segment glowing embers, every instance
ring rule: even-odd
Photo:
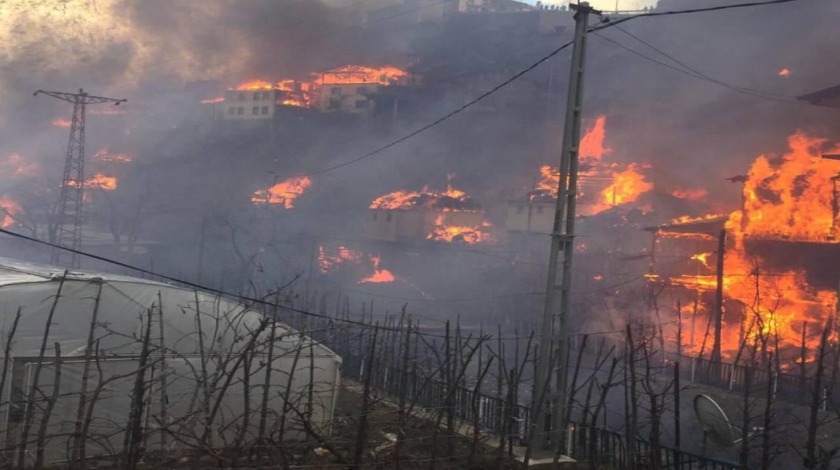
[[[16,224],[16,216],[22,212],[21,206],[14,200],[8,197],[4,196],[0,198],[0,228],[10,228]]]
[[[253,204],[262,204],[281,205],[286,209],[290,209],[294,207],[294,201],[311,186],[311,180],[307,177],[304,176],[300,177],[292,177],[276,183],[270,188],[266,190],[258,190],[253,193],[251,200]]]
[[[370,260],[373,264],[373,274],[365,278],[358,282],[360,284],[380,284],[394,282],[396,279],[393,274],[389,270],[379,267],[379,263],[381,262],[381,258],[378,255],[370,257]]]
[[[789,77],[792,73],[793,72],[789,69],[787,68],[783,68],[779,70],[777,74],[780,77],[785,78]]]
[[[318,246],[318,264],[320,273],[327,273],[332,271],[341,265],[347,263],[357,263],[361,261],[362,257],[362,253],[356,250],[342,246],[338,246],[334,251],[325,246]]]
[[[130,163],[134,160],[132,156],[124,153],[111,153],[108,148],[102,148],[94,154],[93,158],[99,162],[108,163]]]
[[[705,200],[708,195],[708,191],[704,188],[679,188],[672,191],[671,195],[677,198],[686,200],[695,201],[700,201]]]
[[[214,104],[221,103],[225,102],[225,98],[223,96],[219,96],[219,97],[210,98],[210,99],[201,100],[200,103],[203,104]]]
[[[64,118],[55,118],[57,119],[53,119],[51,123],[53,127],[63,128],[67,128],[71,127],[71,121]]]

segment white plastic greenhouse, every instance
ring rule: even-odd
[[[0,258],[0,352],[4,357],[0,382],[0,437],[8,460],[33,465],[41,452],[44,464],[131,452],[140,447],[146,452],[198,451],[279,441],[304,436],[303,424],[328,434],[338,391],[341,358],[325,346],[262,314],[261,310],[228,299],[149,280],[107,274],[70,272]]]

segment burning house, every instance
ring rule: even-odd
[[[391,85],[404,85],[410,82],[410,76],[406,71],[393,67],[388,66],[379,68],[366,67],[353,65],[348,65],[330,70],[322,73],[316,78],[315,82],[319,88],[317,106],[321,111],[331,113],[336,112],[352,114],[363,114],[372,112],[374,108],[374,102],[373,97],[382,89]]]
[[[450,186],[446,191],[438,193],[425,188],[415,192],[397,191],[376,198],[370,205],[370,215],[363,227],[364,234],[373,239],[396,242],[426,240],[451,243],[456,242],[471,244],[490,241],[491,237],[487,231],[490,226],[481,207],[465,193]]]
[[[275,85],[266,81],[257,80],[241,84],[235,88],[227,90],[224,95],[222,116],[223,120],[240,121],[269,120],[274,119],[276,104],[278,100],[282,101],[281,90]]]
[[[657,277],[655,281],[682,290],[683,305],[693,305],[690,311],[682,316],[683,328],[687,333],[682,348],[696,354],[709,353],[713,346],[713,316],[721,315],[720,349],[723,357],[736,358],[741,349],[757,341],[763,352],[774,351],[784,360],[790,362],[808,351],[816,348],[819,337],[813,333],[821,330],[837,310],[837,292],[840,269],[825,260],[840,256],[840,244],[837,239],[838,191],[836,184],[840,163],[822,158],[822,151],[837,152],[823,140],[798,132],[788,138],[789,150],[780,156],[761,155],[755,160],[748,174],[739,180],[743,182],[743,207],[727,215],[712,215],[678,220],[653,229]],[[719,305],[715,298],[716,291],[722,300]]]
[[[577,214],[581,216],[592,216],[609,209],[636,201],[640,195],[653,189],[653,185],[645,179],[643,172],[645,165],[636,163],[623,164],[606,162],[601,159],[612,151],[604,146],[606,117],[602,115],[597,117],[582,139],[579,148],[580,158],[577,188],[578,207]],[[538,233],[551,233],[553,226],[555,209],[560,176],[557,168],[544,164],[540,169],[540,177],[524,198],[508,202],[506,229],[511,232]]]

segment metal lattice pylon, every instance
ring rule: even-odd
[[[74,269],[79,267],[81,261],[77,252],[81,249],[82,210],[84,191],[85,127],[85,113],[87,104],[96,104],[109,102],[118,105],[128,100],[87,95],[81,88],[78,93],[72,93],[38,90],[33,95],[44,94],[73,104],[73,111],[59,201],[49,228],[49,240],[54,246],[51,256],[51,264]]]

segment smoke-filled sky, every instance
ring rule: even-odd
[[[658,0],[590,0],[589,2],[592,7],[606,11],[623,10],[637,10],[646,7],[651,7],[656,6]],[[542,3],[546,5],[567,5],[571,2],[567,0],[543,0]],[[536,4],[538,0],[525,0],[525,3]]]

